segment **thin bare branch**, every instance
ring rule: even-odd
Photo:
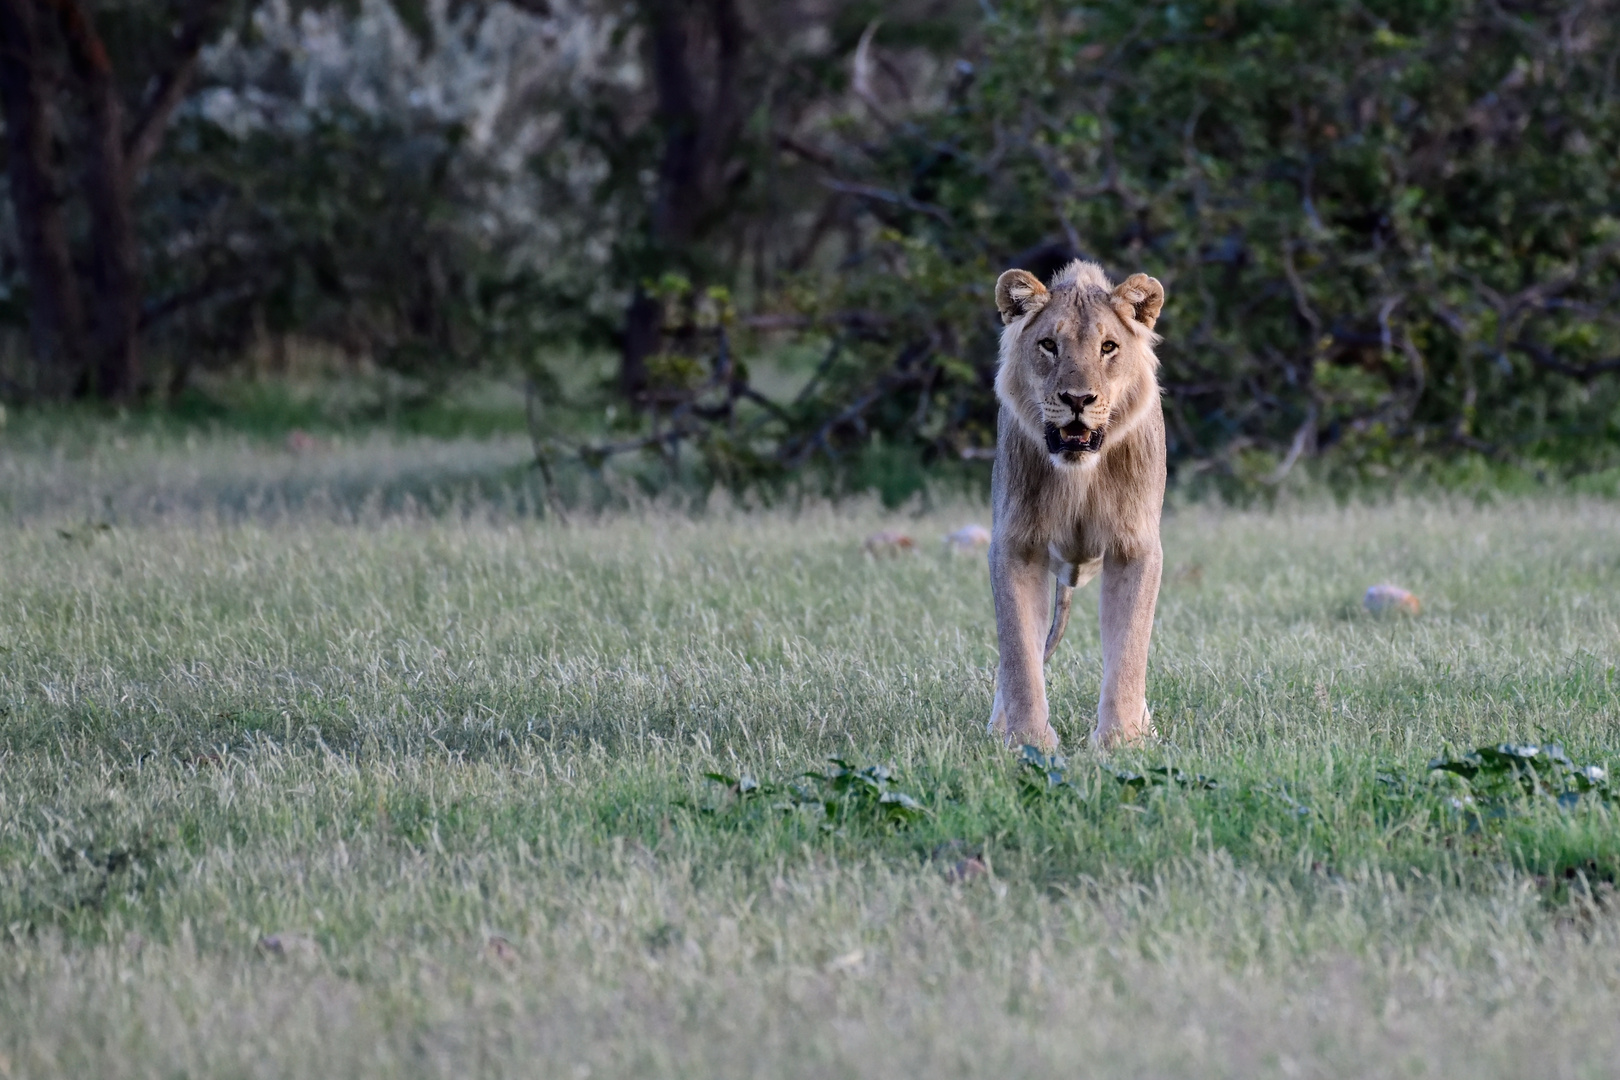
[[[135,182],[145,170],[159,148],[170,118],[189,91],[194,80],[202,48],[217,30],[225,7],[223,0],[198,0],[174,40],[175,59],[169,69],[160,75],[155,90],[145,104],[126,141],[124,167],[126,184]]]

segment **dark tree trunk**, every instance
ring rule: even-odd
[[[11,191],[25,270],[29,281],[31,346],[35,367],[33,393],[46,398],[64,397],[71,392],[84,376],[87,353],[84,331],[84,309],[74,274],[62,207],[62,196],[55,178],[43,72],[44,59],[32,0],[0,0],[0,100],[5,112]]]
[[[677,0],[655,0],[652,6],[651,28],[658,116],[664,142],[651,225],[654,245],[667,253],[690,243],[702,193],[702,173],[700,127],[702,121],[692,67],[690,32],[691,9],[700,6]]]
[[[74,0],[51,0],[59,12],[70,55],[86,96],[88,128],[85,161],[85,192],[90,214],[92,255],[91,268],[95,295],[93,393],[108,400],[128,400],[138,393],[141,375],[138,342],[140,311],[139,257],[131,201],[131,183],[125,161],[123,109],[108,55],[86,11]]]
[[[638,406],[643,402],[649,383],[648,357],[657,352],[661,346],[663,315],[662,305],[657,298],[650,295],[638,283],[626,313],[619,378],[620,391],[630,403]]]
[[[77,389],[112,400],[127,400],[139,393],[141,376],[139,345],[141,286],[133,200],[135,181],[159,148],[168,121],[191,87],[203,43],[219,29],[226,0],[193,0],[173,40],[172,64],[153,79],[152,89],[126,142],[124,109],[108,54],[82,0],[0,0],[0,91],[6,118],[12,192],[32,302],[30,317],[38,394],[61,397]],[[45,56],[65,44],[84,100],[82,184],[90,221],[89,253],[90,319],[76,277],[62,211],[64,194],[54,174],[52,134],[48,122],[49,81],[44,76]],[[61,33],[43,37],[38,15],[53,10]]]
[[[656,192],[649,222],[647,269],[673,269],[683,249],[689,245],[699,192],[697,159],[699,115],[689,52],[689,13],[695,5],[686,0],[648,0],[646,11],[657,105],[657,121],[663,137]],[[664,314],[662,303],[637,282],[626,315],[620,370],[620,388],[630,402],[639,405],[648,387],[647,358],[660,349]]]
[[[724,169],[736,146],[741,113],[737,84],[745,43],[744,28],[734,0],[648,0],[644,6],[657,101],[657,117],[663,140],[654,205],[649,220],[648,252],[652,265],[660,270],[679,270],[692,277],[698,269],[695,246],[723,191]],[[647,358],[660,349],[664,314],[661,303],[637,283],[626,317],[621,356],[620,387],[631,401],[638,401],[647,389]],[[697,73],[700,68],[712,72],[712,90],[705,102]],[[712,36],[712,61],[697,53],[709,51]]]
[[[711,99],[705,113],[709,121],[704,129],[704,157],[711,200],[724,195],[727,178],[725,170],[737,146],[741,132],[744,112],[739,83],[746,44],[745,28],[735,0],[711,0],[710,6],[715,32],[715,83]]]

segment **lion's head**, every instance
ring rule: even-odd
[[[1030,437],[1045,445],[1055,465],[1082,466],[1095,462],[1108,439],[1127,433],[1157,398],[1154,325],[1164,302],[1164,289],[1158,280],[1138,272],[1115,288],[1097,264],[1076,261],[1060,272],[1047,287],[1027,271],[1012,269],[999,276],[995,298],[1004,323],[996,385],[998,397]]]

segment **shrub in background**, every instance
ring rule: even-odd
[[[1361,474],[1378,474],[1422,455],[1469,453],[1583,470],[1614,465],[1620,432],[1620,5],[1613,2],[1205,2],[1057,4],[1009,0],[987,14],[979,65],[964,68],[947,109],[892,130],[883,144],[844,160],[886,233],[860,262],[806,290],[804,304],[844,348],[814,392],[820,407],[800,425],[825,446],[882,436],[956,454],[992,440],[993,280],[1009,264],[1047,273],[1073,255],[1097,259],[1117,275],[1142,269],[1164,280],[1169,295],[1160,352],[1173,457],[1239,481],[1279,481],[1299,459],[1326,450]]]

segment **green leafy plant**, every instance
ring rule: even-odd
[[[1607,770],[1600,765],[1575,763],[1560,746],[1505,743],[1480,748],[1462,755],[1438,757],[1429,763],[1429,770],[1458,776],[1468,787],[1468,795],[1453,800],[1458,809],[1468,811],[1483,810],[1487,816],[1503,817],[1514,803],[1546,799],[1567,810],[1586,800],[1620,804],[1620,792],[1611,787]]]
[[[724,787],[733,798],[732,809],[761,808],[778,811],[792,811],[817,802],[812,793],[799,785],[768,782],[762,783],[754,777],[745,773],[734,776],[724,773],[711,771],[702,774],[708,779]],[[709,806],[695,806],[682,802],[682,805],[706,814],[716,813],[716,808]]]
[[[1025,804],[1036,803],[1044,799],[1060,796],[1066,796],[1082,799],[1086,797],[1083,789],[1072,781],[1068,774],[1068,763],[1064,757],[1055,753],[1044,753],[1034,746],[1026,745],[1020,748],[1019,765],[1015,778],[1021,799]]]
[[[898,777],[892,767],[877,765],[858,768],[839,758],[828,758],[835,768],[825,773],[809,771],[803,775],[821,786],[821,802],[829,822],[876,822],[891,826],[903,826],[926,816],[926,808],[916,799],[893,786]]]
[[[892,766],[876,765],[858,767],[841,758],[828,758],[833,768],[826,771],[809,771],[800,775],[813,783],[814,787],[792,782],[762,782],[747,774],[734,775],[707,771],[704,777],[725,787],[734,798],[730,809],[763,808],[778,812],[819,811],[824,817],[823,827],[833,830],[845,826],[893,828],[903,827],[925,818],[929,812],[922,802],[895,786],[900,778]],[[713,807],[699,807],[701,812],[716,813]]]
[[[1123,786],[1122,799],[1130,802],[1139,793],[1153,786],[1174,786],[1191,789],[1210,790],[1219,786],[1218,781],[1201,774],[1189,774],[1172,766],[1159,766],[1146,769],[1140,773],[1124,770],[1115,770],[1112,775]]]
[[[1019,752],[1019,768],[1015,776],[1021,799],[1027,804],[1058,796],[1086,798],[1084,786],[1071,777],[1067,760],[1056,753],[1044,753],[1034,746],[1024,745]],[[1218,781],[1202,774],[1190,774],[1174,766],[1165,765],[1146,768],[1140,772],[1121,769],[1105,770],[1121,787],[1121,800],[1127,802],[1135,801],[1138,795],[1153,786],[1174,786],[1188,789],[1211,790],[1220,786]]]

